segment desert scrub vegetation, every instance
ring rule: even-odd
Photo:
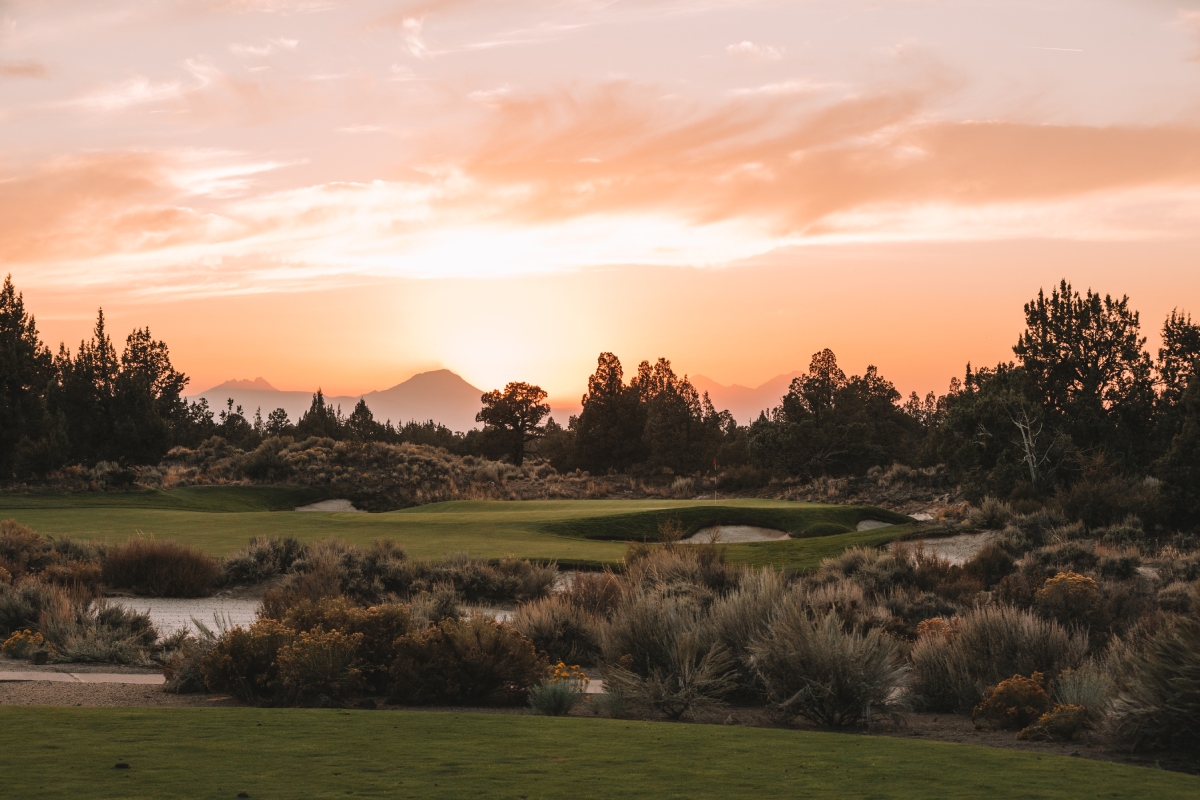
[[[9,640],[17,636],[14,649],[5,651],[7,655],[55,662],[100,662],[147,665],[160,650],[159,637],[148,616],[111,604],[83,589],[45,582],[35,577],[26,577],[12,584],[0,585],[0,640]]]
[[[198,597],[212,594],[220,575],[220,566],[214,558],[188,545],[175,541],[135,537],[108,550],[103,560],[102,575],[105,585],[111,589],[126,590],[139,595],[159,597]]]

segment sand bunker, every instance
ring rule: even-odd
[[[785,540],[789,538],[789,534],[783,531],[753,526],[735,525],[715,526],[702,529],[690,537],[682,541],[686,543],[706,543],[714,541],[720,543],[733,543],[775,541]]]
[[[983,531],[978,533],[964,534],[953,536],[920,540],[916,542],[909,541],[908,545],[920,544],[927,553],[931,553],[947,560],[953,564],[962,564],[974,557],[985,545],[1000,536],[1000,531]]]
[[[303,512],[330,512],[353,513],[366,513],[354,507],[350,500],[344,499],[334,499],[319,502],[303,506],[296,507],[294,511]]]
[[[877,520],[863,520],[857,523],[856,530],[860,532],[873,530],[885,527],[890,527],[894,523],[890,523]]]

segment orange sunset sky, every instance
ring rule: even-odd
[[[162,0],[0,0],[0,273],[11,272],[48,343],[76,346],[103,305],[115,339],[144,324],[167,342],[195,392],[230,378],[264,377],[277,387],[354,394],[390,386],[419,371],[446,366],[484,389],[521,379],[541,384],[559,403],[577,401],[600,350],[614,350],[629,368],[642,358],[671,357],[678,371],[749,386],[806,366],[813,351],[831,346],[849,373],[874,363],[904,392],[942,390],[965,366],[1010,358],[1026,299],[1065,276],[1081,288],[1131,295],[1151,344],[1172,307],[1200,313],[1200,3],[1177,0],[628,0]]]

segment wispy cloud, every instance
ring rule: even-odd
[[[804,94],[818,92],[833,88],[839,84],[802,79],[796,79],[779,82],[775,82],[753,87],[735,89],[732,93],[736,96],[746,96],[761,95],[772,96]]]
[[[298,40],[279,37],[268,40],[265,44],[257,45],[230,44],[230,51],[236,55],[262,57],[271,55],[282,50],[293,51],[300,45]]]
[[[45,65],[39,62],[31,60],[23,61],[0,61],[0,77],[9,78],[45,78],[49,76],[49,71]]]
[[[725,52],[730,56],[758,61],[777,61],[783,58],[786,48],[755,43],[751,41],[745,40],[738,43],[728,45]]]

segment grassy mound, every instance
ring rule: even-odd
[[[532,716],[243,708],[228,709],[26,708],[0,708],[0,767],[6,795],[30,799],[72,797],[111,798],[438,797],[806,797],[810,798],[891,797],[1021,798],[1128,797],[1185,798],[1200,794],[1200,778],[1141,768],[971,746],[889,738],[765,729]]]
[[[869,519],[898,524],[909,522],[909,517],[878,508],[862,506],[842,506],[790,503],[783,505],[752,505],[717,502],[674,506],[614,515],[591,515],[544,523],[543,530],[558,535],[610,541],[658,541],[660,524],[674,519],[681,524],[686,536],[708,527],[723,525],[751,526],[785,531],[795,538],[823,536],[852,532],[860,521]]]

